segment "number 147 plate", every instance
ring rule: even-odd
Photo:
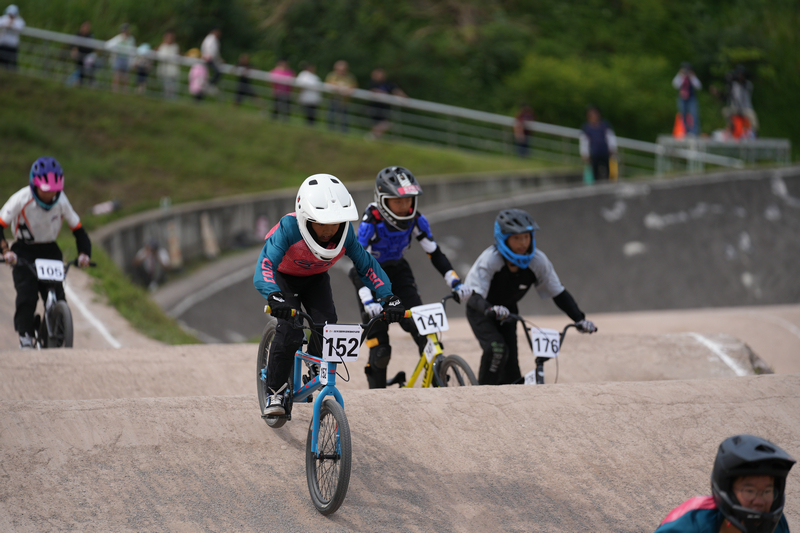
[[[435,303],[418,306],[411,308],[412,318],[420,335],[427,335],[433,333],[447,331],[449,327],[443,305],[440,303]]]

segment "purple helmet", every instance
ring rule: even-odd
[[[41,157],[32,164],[30,175],[30,186],[37,187],[46,192],[52,191],[59,192],[63,190],[64,182],[63,170],[57,160],[51,157]]]

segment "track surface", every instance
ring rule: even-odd
[[[662,193],[631,197],[612,188],[601,194],[606,203],[587,197],[560,200],[563,224],[555,222],[558,206],[525,202],[543,228],[536,241],[553,260],[565,284],[602,328],[596,336],[569,334],[559,359],[557,386],[367,391],[362,359],[350,366],[351,382],[342,384],[354,445],[351,485],[343,507],[329,519],[318,515],[310,502],[305,480],[304,451],[311,406],[296,405],[292,422],[274,431],[260,420],[255,392],[255,344],[166,347],[135,334],[115,312],[93,297],[84,273],[70,273],[70,288],[123,348],[114,349],[72,302],[76,326],[76,350],[34,352],[16,351],[16,336],[11,328],[13,290],[8,269],[0,269],[0,366],[0,531],[595,531],[652,532],[668,511],[692,495],[707,494],[712,460],[719,441],[735,433],[748,432],[764,436],[800,457],[800,306],[794,298],[797,266],[797,208],[768,179],[766,192],[754,184],[739,185],[738,200],[705,200],[729,207],[752,201],[747,227],[752,249],[733,240],[734,256],[717,264],[720,280],[704,273],[719,244],[741,234],[739,211],[726,207],[714,217],[735,216],[713,227],[719,238],[702,234],[699,213],[664,217],[649,202]],[[642,260],[650,273],[640,297],[681,303],[708,287],[740,298],[737,304],[772,303],[728,308],[615,313],[616,300],[604,296],[627,284],[606,284],[607,269],[624,281],[638,278]],[[251,317],[256,336],[263,325],[262,304],[247,280],[209,298],[215,322],[243,323]],[[491,236],[476,237],[474,245],[451,238],[460,224],[456,219],[433,221],[437,237],[463,274],[463,261],[477,255]],[[475,369],[480,355],[468,326],[453,308],[444,348],[463,355]],[[393,356],[389,371],[411,371],[417,356],[407,334],[393,328]],[[567,319],[530,294],[527,313],[542,327],[561,328]],[[423,294],[438,294],[445,287],[423,255],[415,267]],[[571,270],[593,239],[607,239],[605,262]],[[686,239],[690,254],[706,254],[693,263],[698,277],[684,274],[678,254],[659,251]],[[800,474],[789,477],[786,514],[793,527],[800,517]],[[627,223],[581,220],[602,204],[631,215]],[[749,348],[776,371],[776,375],[736,377],[738,367],[752,374]],[[659,230],[639,227],[651,211],[672,222]],[[495,207],[471,210],[476,227],[490,223]],[[337,300],[355,302],[351,286],[336,280]],[[636,237],[647,252],[627,257],[621,250]],[[555,361],[545,365],[548,384],[556,378]],[[744,270],[760,283],[736,284]],[[654,275],[669,273],[673,288]],[[683,191],[692,206],[700,196]],[[223,339],[234,330],[226,327],[216,333]],[[182,296],[161,294],[174,305]],[[523,371],[533,365],[530,357],[522,359]],[[762,261],[762,252],[783,265]],[[798,183],[786,177],[787,190]]]

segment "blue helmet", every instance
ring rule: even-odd
[[[520,268],[527,268],[531,261],[535,251],[535,245],[534,232],[539,229],[538,225],[533,220],[527,212],[519,209],[507,209],[500,212],[495,220],[494,229],[494,233],[495,245],[504,258]],[[523,233],[531,233],[531,245],[527,253],[523,254],[516,254],[509,248],[506,242],[509,236]]]
[[[56,159],[51,157],[40,157],[32,165],[29,178],[29,184],[35,200],[44,210],[50,210],[57,202],[60,197],[64,184],[64,175],[62,167]],[[48,203],[41,200],[36,191],[37,187],[44,191],[57,193],[52,202]]]

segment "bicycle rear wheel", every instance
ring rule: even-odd
[[[439,375],[441,386],[452,387],[477,385],[478,383],[473,372],[464,359],[457,355],[447,355],[439,368]]]
[[[47,344],[48,348],[73,347],[73,322],[70,309],[65,301],[56,301],[49,313],[52,335],[48,335]]]
[[[257,391],[259,403],[262,415],[267,404],[267,399],[269,392],[266,382],[266,370],[269,359],[270,348],[276,332],[277,320],[270,317],[262,333],[261,340],[258,347],[257,366]],[[268,416],[263,418],[271,428],[281,428],[286,422],[288,418],[281,418],[274,416]]]
[[[324,515],[332,514],[340,507],[344,499],[349,485],[352,451],[349,425],[342,407],[331,397],[322,402],[318,440],[319,455],[315,456],[312,450],[312,441],[313,419],[309,427],[306,446],[306,469],[308,486],[312,501],[319,512]]]

